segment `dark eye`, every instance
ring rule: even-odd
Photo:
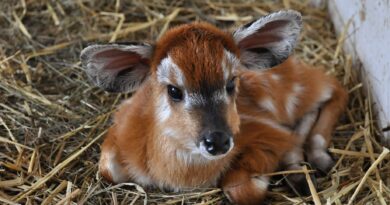
[[[178,88],[171,85],[168,85],[167,87],[169,96],[173,99],[172,100],[177,102],[182,100],[183,96],[182,91]]]
[[[226,85],[226,90],[228,93],[229,94],[233,94],[233,93],[235,89],[235,78],[234,76],[231,80],[230,79]]]

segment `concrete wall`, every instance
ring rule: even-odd
[[[351,20],[347,35],[348,37],[345,42],[345,50],[353,55],[354,60],[361,62],[362,68],[362,79],[372,94],[375,108],[379,115],[380,120],[379,125],[383,128],[390,126],[390,0],[330,0],[322,2],[327,3],[329,12],[336,29],[339,34],[343,31],[345,25]],[[390,147],[390,131],[385,132],[384,142]],[[318,0],[313,1],[318,2]]]

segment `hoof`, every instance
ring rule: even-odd
[[[329,153],[325,152],[321,152],[313,155],[313,157],[308,157],[308,160],[312,167],[318,171],[317,173],[316,171],[316,176],[322,177],[327,175],[333,167],[335,163],[335,162]]]
[[[235,186],[229,186],[223,187],[223,190],[225,195],[230,202],[231,203],[241,205],[258,205],[263,204],[263,201],[267,192],[267,189],[269,181],[268,177],[254,177],[248,181],[234,185]]]
[[[304,174],[291,174],[286,177],[286,181],[291,190],[297,195],[300,196],[308,196],[311,194],[309,186],[307,182],[306,177]],[[313,175],[315,174],[310,174],[311,179],[315,187],[316,188],[317,188],[317,184],[316,177]]]

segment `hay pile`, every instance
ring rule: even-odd
[[[97,176],[97,164],[99,156],[99,145],[107,127],[110,123],[110,116],[115,108],[126,96],[106,93],[90,85],[79,63],[79,51],[88,44],[94,42],[152,40],[158,37],[170,26],[199,20],[211,22],[223,28],[232,28],[269,12],[281,9],[290,8],[301,11],[304,17],[304,29],[296,54],[309,63],[327,68],[330,74],[337,76],[349,90],[350,96],[349,108],[335,133],[334,144],[330,150],[338,161],[333,171],[328,176],[318,180],[318,192],[314,192],[312,197],[296,197],[282,187],[272,189],[268,201],[274,204],[300,204],[313,202],[327,204],[388,204],[390,200],[390,170],[389,155],[380,154],[383,150],[376,140],[379,132],[374,125],[375,119],[371,108],[372,103],[363,89],[351,64],[351,58],[344,55],[341,49],[342,41],[347,37],[336,38],[326,10],[309,8],[307,1],[291,0],[261,2],[241,0],[223,1],[219,0],[198,1],[194,2],[181,0],[174,1],[150,0],[117,1],[69,0],[61,1],[5,0],[0,5],[0,203],[11,204],[84,204],[141,204],[145,203],[186,204],[207,204],[226,203],[225,198],[219,189],[197,190],[182,194],[164,193],[159,190],[146,190],[132,183],[111,186]]]

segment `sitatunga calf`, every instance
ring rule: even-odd
[[[309,162],[317,169],[328,171],[332,164],[332,160],[326,151],[330,142],[332,129],[346,104],[347,94],[337,81],[320,70],[311,68],[289,57],[294,47],[301,29],[301,15],[294,11],[280,11],[258,19],[241,27],[231,34],[205,23],[193,23],[179,26],[168,31],[154,44],[140,43],[95,45],[89,46],[82,51],[81,60],[89,77],[97,86],[112,92],[134,92],[133,96],[120,106],[103,144],[99,168],[101,173],[106,179],[116,183],[131,181],[141,184],[176,190],[188,188],[221,186],[227,196],[234,204],[257,204],[263,200],[268,186],[268,177],[262,175],[276,170],[281,163],[285,169],[299,169],[305,153]],[[305,183],[304,179],[298,175],[290,177],[294,183]]]

